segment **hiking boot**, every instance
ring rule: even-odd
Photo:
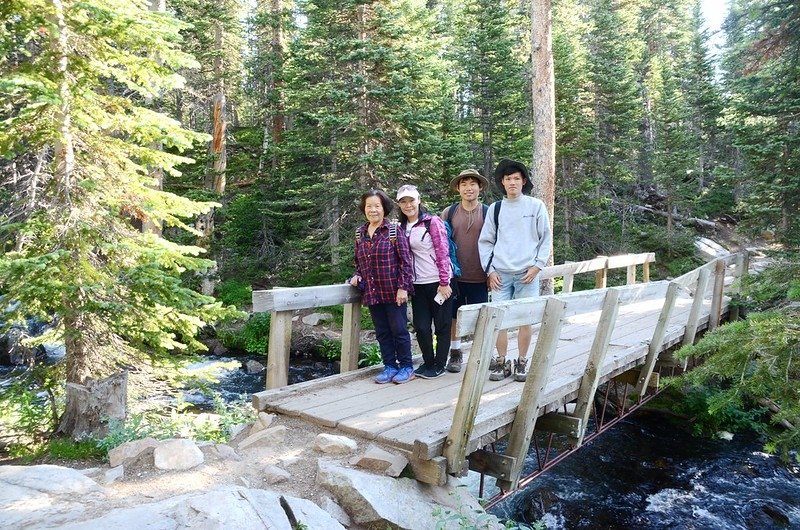
[[[511,375],[512,371],[512,364],[511,360],[506,360],[503,358],[497,358],[493,360],[494,368],[490,372],[489,376],[489,380],[494,381],[498,381],[502,380]]]
[[[528,359],[519,359],[514,361],[514,372],[513,376],[514,380],[518,382],[522,382],[526,381],[527,373],[527,367]]]
[[[399,369],[394,377],[393,376],[392,382],[398,384],[402,384],[410,381],[415,378],[415,373],[413,367],[404,367]]]
[[[397,368],[386,366],[382,372],[377,376],[375,378],[375,382],[378,384],[385,384],[391,382],[398,372]]]
[[[461,371],[461,368],[463,357],[462,351],[459,349],[451,349],[450,352],[449,360],[446,366],[446,369],[448,372],[457,373]]]

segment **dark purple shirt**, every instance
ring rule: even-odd
[[[413,292],[411,252],[409,246],[408,240],[398,226],[397,237],[390,241],[389,234],[389,221],[384,219],[383,225],[377,228],[372,238],[368,237],[368,222],[358,228],[355,252],[355,262],[356,274],[362,278],[362,304],[367,305],[373,305],[383,303],[395,303],[397,290],[401,288],[406,290],[410,296]]]

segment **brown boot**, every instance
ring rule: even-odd
[[[461,349],[451,349],[450,351],[449,360],[446,366],[446,369],[448,372],[457,373],[461,371],[463,356]]]

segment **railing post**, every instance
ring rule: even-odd
[[[652,338],[650,342],[647,355],[636,386],[636,392],[641,398],[646,390],[650,378],[654,369],[656,361],[662,347],[667,328],[675,303],[677,295],[680,287],[677,283],[671,282],[668,287],[663,306]]]
[[[530,444],[539,410],[541,397],[547,384],[558,344],[566,303],[554,297],[550,297],[546,303],[544,315],[533,354],[530,369],[518,404],[505,455],[516,458],[508,479],[497,478],[497,486],[508,491],[516,488]]]
[[[600,318],[590,352],[585,371],[583,375],[576,400],[576,407],[573,416],[581,420],[581,428],[579,436],[570,440],[576,447],[581,445],[585,436],[586,428],[600,377],[600,369],[605,358],[618,315],[619,303],[619,290],[612,288],[607,292]]]
[[[626,285],[632,285],[636,283],[636,264],[632,264],[627,266],[627,270]]]
[[[490,361],[505,311],[503,308],[487,304],[481,307],[474,334],[475,338],[466,364],[465,373],[461,386],[453,418],[453,422],[446,440],[443,455],[447,460],[447,472],[456,474],[462,471],[466,454],[466,450],[474,425],[484,385],[487,378]]]
[[[735,275],[738,280],[738,284],[737,293],[741,293],[743,281],[748,272],[749,264],[749,254],[747,250],[744,250],[739,253],[737,257]],[[740,316],[740,307],[737,305],[732,307],[730,313],[730,320],[732,321],[739,320]]]
[[[642,279],[643,283],[648,283],[650,280],[650,263],[649,261],[645,261],[642,266],[643,268],[643,277]]]
[[[288,372],[292,327],[292,323],[293,311],[274,311],[271,313],[270,326],[270,331],[267,362],[266,367],[266,389],[268,390],[285,386],[288,384]]]
[[[702,307],[703,305],[710,275],[709,269],[703,266],[699,271],[692,304],[688,318],[685,332],[682,343],[684,346],[693,344],[695,339]]]
[[[596,277],[595,288],[605,288],[607,285],[607,277],[608,263],[606,259],[606,264],[604,268],[596,271]],[[607,258],[606,256],[597,256],[600,258]]]
[[[356,370],[358,367],[358,361],[360,350],[361,312],[361,302],[355,302],[348,304],[344,304],[342,342],[340,365],[340,373]]]
[[[725,260],[721,258],[717,258],[715,262],[714,278],[714,282],[709,319],[708,329],[712,330],[718,327],[721,319],[722,301],[724,288],[725,272],[726,267]]]

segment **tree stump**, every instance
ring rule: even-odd
[[[108,420],[116,419],[122,421],[126,418],[127,396],[127,370],[101,380],[88,379],[85,385],[73,383],[66,383],[66,406],[58,430],[77,441],[88,437],[103,438],[108,432]]]

